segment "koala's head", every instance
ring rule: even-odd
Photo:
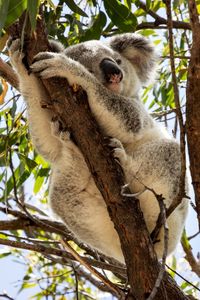
[[[84,42],[74,46],[69,47],[65,50],[65,54],[83,65],[105,86],[109,89],[117,93],[119,93],[125,96],[133,96],[137,94],[140,87],[146,83],[151,78],[155,68],[157,56],[152,45],[147,39],[140,35],[127,33],[125,34],[117,35],[104,42],[95,40]]]

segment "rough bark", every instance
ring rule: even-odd
[[[189,152],[190,164],[190,168],[195,195],[196,209],[198,217],[199,225],[200,229],[200,27],[199,18],[196,7],[195,1],[190,0],[189,5],[190,21],[192,30],[193,42],[191,50],[191,57],[188,70],[187,90],[186,95],[187,95],[186,108],[186,125],[188,146]]]
[[[0,76],[4,78],[9,84],[17,89],[18,89],[18,79],[16,75],[13,71],[13,69],[5,62],[0,58]]]
[[[130,285],[130,290],[126,299],[142,300],[147,298],[154,286],[159,273],[160,267],[153,249],[139,205],[138,201],[134,199],[131,200],[121,195],[121,188],[124,184],[122,171],[111,155],[100,132],[95,120],[92,115],[88,106],[86,93],[81,89],[76,93],[73,92],[66,80],[59,78],[51,78],[53,79],[43,80],[43,84],[49,93],[50,97],[50,102],[45,104],[48,109],[52,109],[59,118],[63,126],[72,132],[73,139],[82,152],[93,177],[107,205],[109,213],[119,235],[123,252],[127,267],[128,278]],[[28,63],[32,61],[34,55],[40,51],[45,51],[49,49],[46,34],[42,22],[39,22],[37,29],[37,34],[28,37],[25,46],[25,50],[27,55]],[[190,299],[186,297],[166,272],[164,278],[159,287],[154,299],[181,299]],[[20,37],[20,25],[17,30]]]

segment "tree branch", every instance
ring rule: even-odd
[[[96,280],[91,274],[85,271],[83,270],[85,269],[78,267],[77,269],[75,266],[75,270],[79,276],[84,278],[84,279],[88,281],[98,288],[99,290],[103,290],[102,291],[111,293],[114,296],[116,296],[116,293],[115,293],[109,288],[105,285],[103,285],[101,281]]]
[[[167,218],[181,202],[183,198],[185,195],[185,186],[186,164],[185,142],[185,128],[180,104],[178,87],[176,75],[174,57],[174,52],[173,31],[173,25],[171,9],[171,0],[167,0],[165,1],[166,5],[167,17],[167,22],[169,37],[169,44],[170,60],[172,76],[172,80],[174,93],[174,99],[176,107],[176,114],[178,118],[180,130],[180,139],[181,161],[181,174],[179,186],[179,190],[178,194],[168,209],[167,214]]]
[[[186,244],[183,237],[182,236],[181,243],[181,244],[185,253],[185,259],[187,260],[191,267],[192,271],[196,273],[198,277],[199,276],[200,278],[200,268],[199,261],[196,261],[196,260],[192,252],[192,248],[190,244],[186,245]]]
[[[120,290],[118,286],[113,284],[111,281],[106,278],[100,273],[85,261],[70,245],[63,240],[61,240],[61,243],[66,250],[70,253],[71,253],[75,260],[76,259],[78,261],[86,268],[95,276],[105,284],[105,286],[106,286],[111,289],[119,299],[124,300],[125,300],[125,293],[121,290]]]
[[[10,85],[14,87],[18,90],[19,88],[18,84],[19,85],[17,76],[13,69],[5,62],[0,58],[0,76],[4,78]]]
[[[155,19],[154,25],[159,27],[161,25],[167,25],[168,21],[164,18],[159,16],[158,14],[151,10],[147,8],[146,4],[142,1],[141,2],[140,0],[136,2],[138,2],[138,6],[142,9],[149,15],[153,18]],[[183,29],[187,29],[191,30],[191,25],[188,23],[181,21],[176,21],[172,20],[172,27],[175,28]],[[145,27],[148,28],[152,28],[150,27]],[[142,26],[142,23],[141,24]],[[167,27],[166,28],[167,30]]]
[[[188,146],[190,162],[190,167],[192,182],[194,188],[195,196],[196,210],[198,218],[200,229],[200,167],[200,128],[200,90],[200,27],[199,18],[198,14],[195,0],[188,0],[189,7],[190,23],[191,24],[193,41],[191,52],[191,57],[188,70],[187,86],[186,93],[187,97],[186,104],[186,125]]]
[[[33,231],[34,230],[38,231],[39,230],[43,230],[50,233],[55,233],[66,239],[67,241],[71,240],[77,244],[81,249],[85,250],[85,252],[95,258],[96,258],[96,251],[94,251],[84,243],[80,242],[66,227],[63,223],[48,219],[49,218],[40,218],[37,216],[30,218],[30,216],[25,214],[20,211],[0,207],[1,212],[10,214],[18,218],[6,221],[0,221],[0,230],[29,230]],[[123,265],[117,262],[116,264],[106,256],[99,253],[100,257],[104,258],[108,261],[114,266],[113,273],[117,273],[122,275],[126,274],[126,270]],[[115,269],[115,266],[120,266],[118,267],[125,271],[118,273],[119,269]]]
[[[35,243],[33,244],[25,242],[9,240],[0,238],[0,244],[3,245],[20,249],[33,251],[36,252],[40,253],[44,255],[54,255],[62,258],[62,263],[64,264],[66,263],[66,259],[69,260],[76,260],[72,255],[64,250],[61,250],[56,248],[44,246],[43,244],[37,244]],[[103,269],[108,270],[114,273],[118,273],[124,275],[125,275],[125,268],[115,266],[110,264],[95,260],[90,258],[82,257],[82,259],[92,266]]]

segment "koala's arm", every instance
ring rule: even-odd
[[[114,136],[121,140],[123,142],[125,142],[134,136],[140,130],[145,126],[152,127],[153,122],[145,110],[142,104],[137,99],[133,100],[112,92],[106,88],[81,64],[68,57],[63,53],[58,53],[44,52],[38,54],[35,58],[35,62],[31,67],[32,71],[36,73],[43,78],[50,78],[54,76],[67,78],[70,85],[77,84],[81,86],[87,93],[90,107],[102,129],[106,132],[107,135]]]
[[[59,139],[52,134],[51,126],[52,114],[49,110],[41,108],[41,102],[48,97],[41,83],[38,79],[34,74],[29,74],[22,61],[24,55],[20,50],[20,41],[16,39],[11,45],[9,49],[11,63],[15,70],[18,76],[19,80],[20,91],[24,98],[27,104],[28,117],[30,128],[30,132],[34,143],[39,153],[52,163],[59,154],[62,144]]]

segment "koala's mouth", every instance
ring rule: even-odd
[[[109,89],[117,93],[119,93],[121,89],[120,87],[120,83],[123,77],[122,73],[118,74],[111,74],[111,77],[110,75],[109,79],[106,80],[105,86]]]
[[[121,81],[123,77],[122,72],[121,74],[121,70],[119,74],[111,74],[107,76],[109,77],[105,79],[108,79],[106,80],[108,84],[119,84]]]

